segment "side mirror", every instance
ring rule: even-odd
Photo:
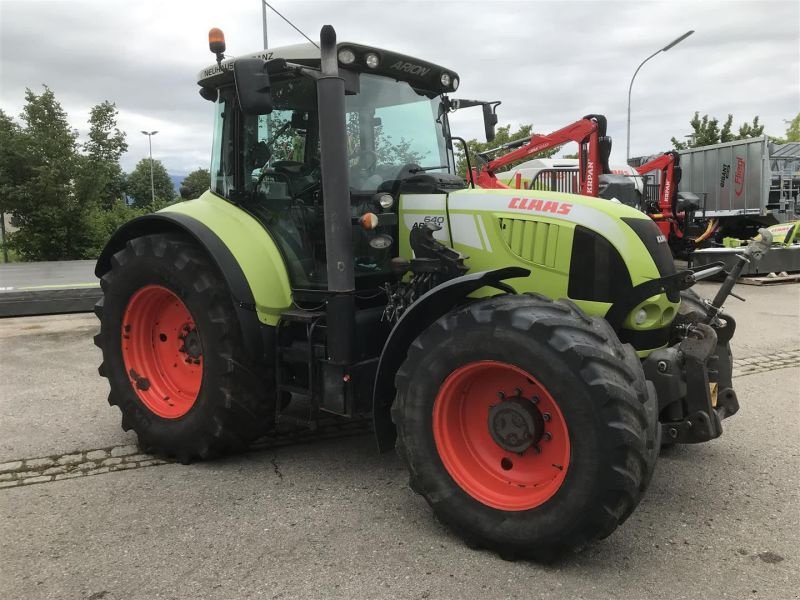
[[[277,58],[266,61],[266,70],[268,74],[273,75],[284,73],[288,71],[289,67],[286,60],[281,58]]]
[[[245,115],[259,115],[272,113],[273,107],[267,61],[256,58],[242,58],[235,61],[233,67],[236,92],[241,110]]]
[[[498,118],[495,112],[496,106],[490,103],[484,103],[482,106],[486,141],[491,143],[495,138],[495,127],[498,122]]]

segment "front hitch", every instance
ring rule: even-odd
[[[730,295],[745,301],[731,292],[745,266],[752,261],[759,261],[769,250],[773,240],[772,233],[763,228],[759,230],[761,239],[751,241],[742,253],[736,254],[737,262],[731,270],[726,274],[726,278],[712,301],[707,304],[706,324],[713,324],[722,311],[724,303]]]

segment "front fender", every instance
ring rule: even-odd
[[[530,270],[520,267],[507,267],[490,271],[472,273],[449,280],[432,289],[421,297],[405,311],[391,332],[382,351],[376,374],[372,406],[374,428],[379,451],[384,452],[393,447],[396,431],[391,419],[390,410],[395,395],[394,376],[406,357],[408,346],[428,327],[453,308],[464,304],[470,294],[484,287],[494,287],[502,291],[516,293],[502,280],[529,276]]]

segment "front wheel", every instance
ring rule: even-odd
[[[622,345],[606,321],[588,317],[570,303],[554,302],[538,296],[506,296],[479,301],[439,319],[414,342],[396,379],[397,395],[392,414],[398,429],[398,451],[408,466],[412,488],[426,498],[438,518],[462,536],[470,545],[492,549],[504,557],[547,560],[562,552],[610,534],[634,511],[651,477],[659,447],[656,398],[631,347]]]

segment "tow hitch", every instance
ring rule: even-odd
[[[703,302],[704,315],[700,312],[694,320],[676,326],[680,331],[681,342],[652,353],[643,363],[647,379],[653,382],[658,394],[662,439],[676,443],[701,443],[722,435],[722,420],[736,413],[740,406],[732,385],[729,368],[726,374],[721,371],[721,363],[731,361],[729,344],[735,325],[729,317],[723,317],[723,306],[729,296],[737,297],[732,290],[745,265],[752,260],[759,260],[769,249],[772,240],[770,232],[761,229],[761,240],[753,241],[738,258],[737,264],[728,272],[713,300]],[[694,273],[695,279],[702,279],[723,271],[723,266],[711,265],[705,269]]]

